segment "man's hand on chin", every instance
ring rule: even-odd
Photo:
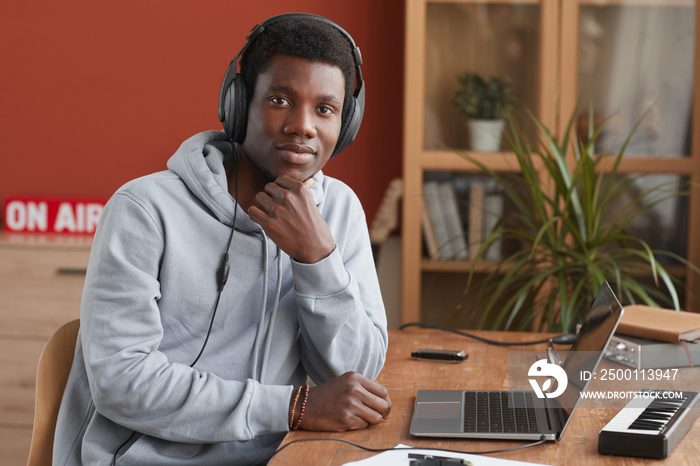
[[[327,224],[321,215],[313,199],[310,189],[314,181],[311,177],[303,182],[294,179],[286,175],[282,175],[272,182],[266,184],[264,190],[255,196],[255,203],[248,210],[249,216],[263,228],[268,236],[286,253],[296,261],[304,263],[314,263],[328,256],[335,249],[335,243]]]

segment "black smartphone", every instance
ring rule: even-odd
[[[420,349],[411,353],[411,357],[422,359],[442,360],[451,361],[463,361],[467,359],[468,355],[463,351],[444,350],[434,349]]]

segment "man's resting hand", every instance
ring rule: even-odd
[[[318,431],[341,431],[361,429],[379,423],[388,418],[391,410],[391,401],[385,387],[355,372],[347,372],[339,377],[309,389],[308,399],[300,429]]]

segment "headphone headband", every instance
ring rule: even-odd
[[[242,142],[245,137],[245,133],[247,122],[247,93],[242,78],[238,72],[238,60],[250,45],[254,41],[271,25],[281,21],[305,18],[316,20],[334,27],[348,40],[351,46],[356,75],[352,100],[349,104],[351,108],[347,120],[342,122],[340,134],[332,158],[353,142],[358,132],[364,110],[365,98],[365,89],[360,66],[362,62],[361,52],[350,35],[342,28],[326,18],[316,15],[304,13],[287,13],[270,17],[262,23],[255,25],[246,37],[246,42],[240,51],[231,61],[227,69],[220,89],[218,113],[219,120],[223,123],[226,135],[235,142]]]

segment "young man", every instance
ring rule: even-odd
[[[354,94],[356,64],[351,37],[329,21],[306,15],[285,15],[265,21],[263,31],[247,43],[241,58],[241,75],[224,82],[221,105],[236,105],[222,111],[226,132],[210,131],[189,138],[168,161],[168,170],[132,181],[119,189],[104,209],[92,248],[81,309],[81,329],[74,362],[59,415],[54,448],[54,464],[170,464],[258,464],[268,459],[288,429],[333,430],[361,429],[386,419],[392,406],[385,388],[373,381],[383,366],[387,344],[386,319],[372,259],[365,217],[358,199],[347,186],[322,174],[321,169],[338,150],[339,137],[347,146],[347,122],[361,112]],[[229,117],[243,107],[243,118],[231,127]],[[317,384],[310,388],[305,385],[307,375]]]

